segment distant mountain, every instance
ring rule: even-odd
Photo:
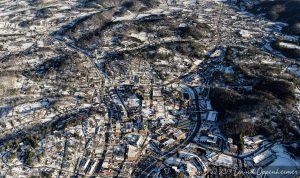
[[[273,49],[275,49],[279,51],[287,57],[291,58],[295,58],[300,59],[300,51],[299,46],[300,42],[300,0],[242,0],[236,0],[237,4],[241,9],[245,9],[257,15],[261,15],[267,18],[272,21],[277,21],[287,23],[288,25],[282,28],[282,32],[286,34],[299,37],[296,41],[275,40],[271,45]],[[291,45],[281,45],[287,43],[293,42]]]
[[[295,35],[300,35],[300,0],[278,0],[274,1],[268,0],[260,0],[257,4],[247,9],[257,14],[258,13],[265,13],[265,16],[269,19],[273,21],[281,21],[289,24],[289,26],[284,29],[284,32]]]

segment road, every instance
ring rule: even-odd
[[[114,91],[118,97],[123,107],[125,112],[126,112],[126,116],[129,118],[130,118],[128,110],[121,96],[120,96],[118,91],[116,87],[114,87]]]

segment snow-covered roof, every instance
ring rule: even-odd
[[[215,111],[209,111],[207,118],[208,121],[215,122],[217,119],[217,112]]]
[[[273,153],[271,151],[267,150],[254,157],[253,156],[253,161],[256,165],[257,164],[260,162],[273,155]]]

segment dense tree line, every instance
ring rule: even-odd
[[[287,57],[292,58],[300,58],[300,49],[296,48],[291,48],[280,45],[280,41],[276,41],[271,44],[272,48],[274,48],[274,49],[279,51],[284,55]]]
[[[265,77],[264,77],[255,85],[254,89],[272,93],[274,96],[284,101],[294,100],[295,98],[295,92],[294,94],[295,87],[293,83],[283,80],[275,80],[271,78]]]
[[[241,94],[236,91],[228,89],[222,88],[212,88],[210,94],[210,98],[213,106],[216,110],[220,112],[231,111],[237,111],[243,106],[249,106],[257,104],[259,102],[259,98],[255,97],[256,96],[245,95]]]

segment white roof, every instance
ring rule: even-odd
[[[208,122],[209,121],[215,122],[217,118],[217,112],[215,111],[209,111],[207,118]]]
[[[138,152],[138,148],[131,145],[128,145],[128,157],[135,157],[136,156]]]
[[[212,53],[210,57],[214,58],[217,57],[221,56],[223,51],[221,50],[216,50],[213,54]]]
[[[273,155],[273,153],[271,151],[267,150],[258,155],[254,157],[253,158],[254,163],[256,164]]]
[[[219,155],[218,159],[216,161],[217,164],[221,164],[232,165],[233,163],[233,158],[231,156],[227,156],[227,155],[222,154],[220,155]]]

